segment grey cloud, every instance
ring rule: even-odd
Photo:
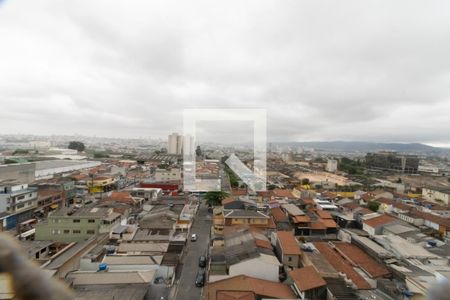
[[[384,1],[309,2],[301,1],[257,1],[213,3],[206,1],[183,3],[168,1],[125,3],[105,1],[58,4],[54,1],[39,1],[26,7],[22,3],[7,1],[0,9],[0,32],[6,43],[0,50],[0,94],[0,103],[9,107],[8,112],[0,112],[0,132],[47,133],[74,133],[129,137],[142,136],[164,136],[173,131],[182,132],[182,108],[266,108],[268,112],[268,132],[270,140],[376,140],[437,142],[448,140],[450,124],[446,119],[450,110],[450,13],[448,2]]]

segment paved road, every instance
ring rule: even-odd
[[[195,232],[198,236],[198,240],[194,242],[189,241],[185,249],[185,253],[183,261],[183,265],[180,279],[178,283],[176,294],[174,299],[179,300],[197,300],[201,299],[201,291],[202,289],[195,286],[195,281],[197,273],[199,269],[198,264],[198,258],[202,255],[207,255],[208,250],[210,229],[212,224],[211,217],[207,211],[207,207],[205,204],[201,204],[191,230],[191,234]]]

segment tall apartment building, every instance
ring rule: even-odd
[[[386,152],[382,152],[374,153],[367,153],[366,158],[366,166],[369,168],[403,173],[414,174],[418,172],[419,160],[418,156],[412,155],[405,155],[399,154],[395,152]]]
[[[326,171],[333,173],[337,171],[338,167],[338,161],[333,159],[328,159],[327,162]]]
[[[33,217],[33,213],[37,206],[37,188],[28,187],[28,184],[21,184],[11,180],[0,181],[0,231],[14,229],[20,223]]]
[[[180,155],[182,154],[183,144],[183,137],[182,135],[178,135],[178,133],[172,133],[172,134],[168,136],[168,154],[175,154]]]
[[[186,152],[189,156],[193,153],[192,149],[194,148],[193,143],[194,141],[192,136],[186,136],[180,135],[177,133],[172,133],[172,134],[168,136],[168,147],[167,149],[169,154],[183,155],[184,148],[186,147]]]

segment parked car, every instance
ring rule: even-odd
[[[204,257],[203,255],[199,257],[199,267],[203,268],[206,267],[207,260],[205,256]]]
[[[204,286],[205,278],[205,274],[203,270],[200,270],[197,274],[195,282],[195,285],[198,287],[202,287]]]
[[[197,235],[196,234],[192,234],[191,237],[191,241],[194,242],[197,240]]]

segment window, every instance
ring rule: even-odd
[[[89,218],[88,223],[95,223],[95,219],[90,219]]]
[[[21,203],[22,204],[17,204],[16,208],[18,209],[23,208],[25,204]]]
[[[87,230],[86,233],[89,234],[95,234],[95,230]]]
[[[21,200],[25,198],[25,196],[23,195],[20,196],[19,197],[18,195],[17,200]]]
[[[288,257],[288,261],[291,262],[292,261],[292,257]]]
[[[73,219],[73,223],[80,223],[80,219]]]
[[[70,230],[67,230],[67,229],[62,232],[65,234],[70,234]]]
[[[62,232],[60,230],[54,229],[52,231],[53,236],[54,235],[58,235]]]
[[[73,230],[73,234],[79,234],[82,232],[79,230]]]

